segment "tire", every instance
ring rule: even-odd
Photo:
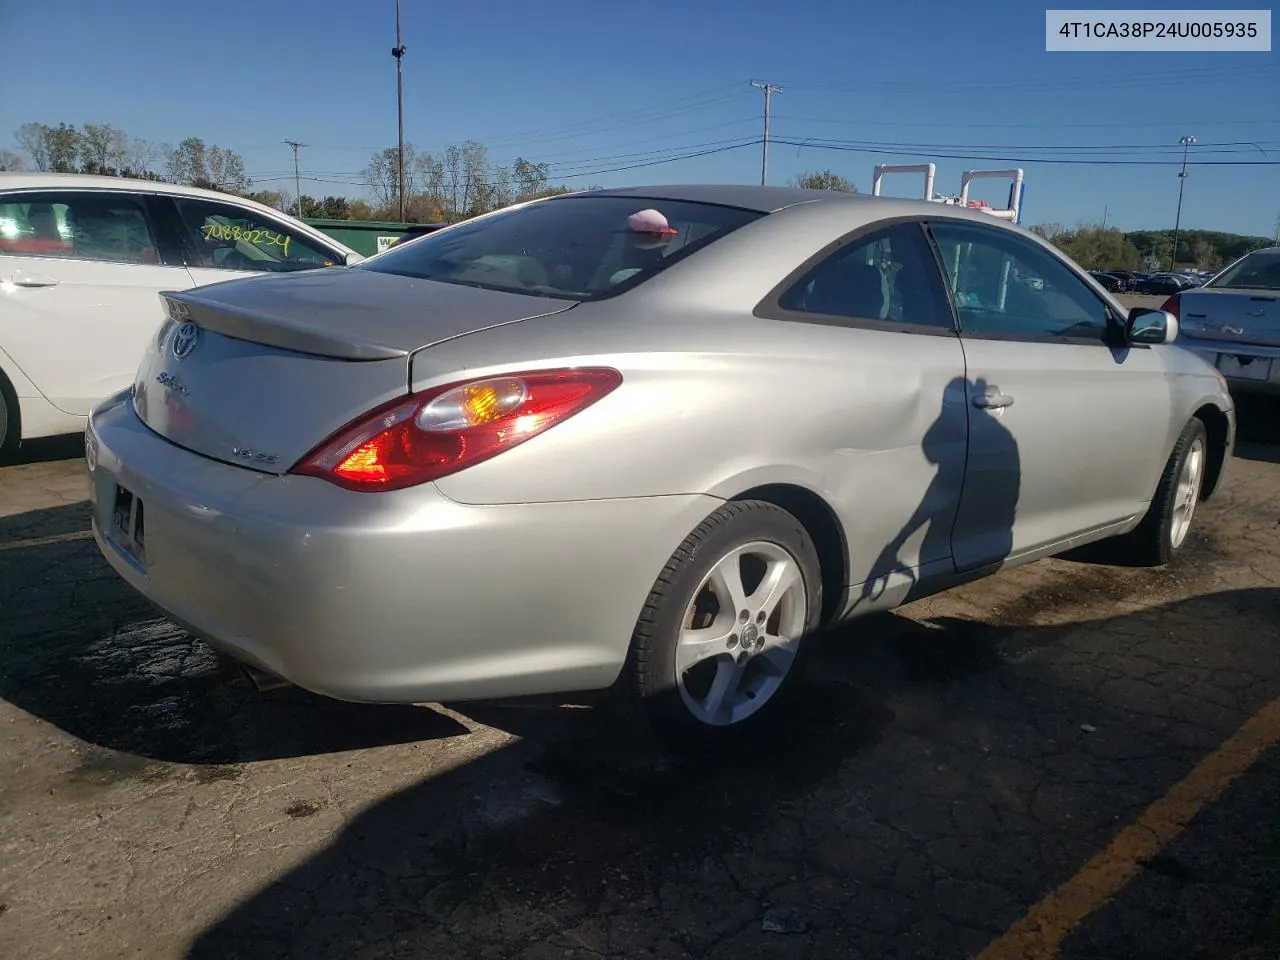
[[[819,625],[822,605],[821,567],[814,544],[802,524],[788,512],[763,500],[727,502],[703,521],[678,547],[655,582],[636,624],[626,664],[615,690],[628,717],[641,733],[667,747],[698,750],[724,744],[778,715],[790,697],[802,671],[809,637]],[[719,595],[727,590],[734,570],[738,570],[739,611],[719,606]]]
[[[0,372],[0,463],[8,462],[16,452],[20,444],[20,428],[16,398],[4,374]]]
[[[1133,531],[1118,540],[1117,544],[1132,564],[1147,566],[1161,566],[1171,563],[1185,546],[1198,502],[1201,496],[1208,460],[1208,440],[1206,428],[1198,418],[1193,418],[1183,429],[1166,464],[1155,495],[1143,520]]]

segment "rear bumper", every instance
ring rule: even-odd
[[[1234,393],[1280,393],[1280,347],[1275,347],[1230,341],[1185,337],[1179,337],[1179,344],[1200,356],[1221,372]]]
[[[268,475],[202,458],[164,440],[144,426],[126,402],[95,410],[87,428],[94,535],[106,559],[123,578],[180,624],[218,649],[313,692],[346,700],[408,703],[565,692],[606,687],[614,681],[625,658],[634,625],[655,579],[677,545],[720,501],[703,495],[520,505],[470,506],[449,501],[432,485],[384,494],[355,494],[314,478]],[[144,505],[144,546],[134,555],[112,523],[117,484],[132,492]]]

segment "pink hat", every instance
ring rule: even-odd
[[[638,233],[672,236],[676,235],[678,231],[670,227],[666,218],[662,213],[654,209],[645,209],[629,216],[627,222],[629,229]]]

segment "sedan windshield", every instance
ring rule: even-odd
[[[1269,250],[1264,252],[1260,251],[1248,255],[1227,269],[1204,286],[1211,288],[1273,290],[1280,290],[1280,250]]]
[[[631,288],[715,240],[763,215],[757,212],[706,203],[612,196],[579,196],[542,201],[466,222],[399,246],[357,268],[366,270],[564,299],[591,300],[606,297]]]

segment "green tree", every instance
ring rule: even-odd
[[[245,199],[264,204],[278,210],[289,213],[293,212],[292,200],[281,191],[272,191],[268,190],[245,193]]]
[[[1057,238],[1062,236],[1068,233],[1067,229],[1061,224],[1057,223],[1048,223],[1028,226],[1028,229],[1049,242],[1055,242]]]
[[[1215,270],[1222,266],[1222,259],[1215,245],[1203,237],[1194,239],[1191,249],[1192,258],[1197,269],[1202,270]]]
[[[351,201],[344,197],[329,196],[319,199],[304,195],[301,198],[301,209],[303,218],[332,219],[351,219]]]
[[[184,139],[175,147],[165,149],[168,179],[174,182],[203,188],[235,193],[245,193],[250,188],[251,182],[245,174],[243,160],[234,150],[207,143],[200,137],[189,137]]]
[[[1079,264],[1087,269],[1105,270],[1112,269],[1136,269],[1141,265],[1142,255],[1138,248],[1128,240],[1122,231],[1097,225],[1080,226],[1075,230],[1062,233],[1052,238],[1052,242]]]
[[[852,182],[829,169],[803,173],[794,178],[794,185],[801,188],[857,193],[857,188]]]
[[[531,161],[519,156],[512,165],[512,178],[516,199],[523,199],[535,196],[548,187],[551,178],[549,167],[546,163]]]
[[[373,153],[363,172],[363,176],[377,206],[389,209],[398,205],[399,189],[399,153],[397,147],[388,147]],[[406,198],[417,192],[417,177],[420,166],[415,149],[411,143],[406,143],[404,148],[405,184]]]
[[[123,131],[108,124],[87,123],[82,126],[78,144],[79,166],[80,172],[110,175],[117,175],[126,167],[129,144],[128,136]]]
[[[28,154],[37,170],[44,172],[76,172],[79,158],[81,134],[76,127],[63,123],[55,127],[40,123],[27,123],[20,126],[15,133],[15,138],[20,147]]]

